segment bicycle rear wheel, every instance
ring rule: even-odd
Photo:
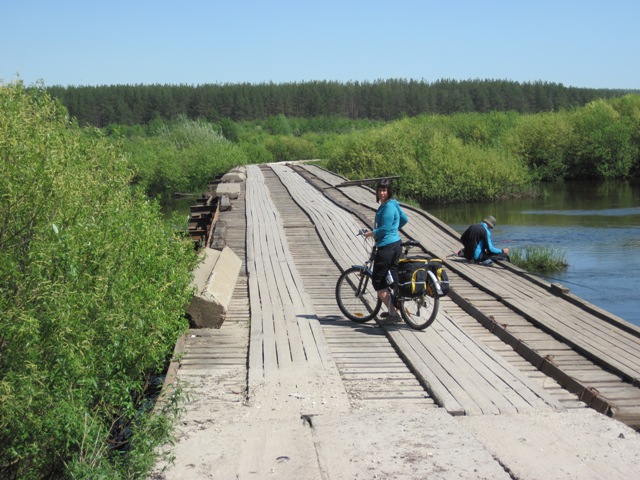
[[[364,268],[356,267],[351,267],[342,274],[337,281],[335,293],[337,303],[342,313],[349,319],[355,322],[362,323],[369,321],[377,315],[381,307],[381,301],[378,296],[372,285],[370,274]]]
[[[439,297],[437,293],[432,279],[428,277],[426,292],[433,292],[433,297],[426,293],[416,297],[403,297],[400,301],[400,313],[406,323],[411,327],[415,329],[422,330],[426,328],[432,324],[436,318],[439,308]]]

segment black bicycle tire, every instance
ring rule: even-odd
[[[356,312],[346,306],[346,299],[343,299],[341,286],[353,275],[358,274],[363,274],[366,276],[365,280],[371,286],[371,277],[367,271],[360,267],[351,267],[343,272],[336,283],[335,292],[336,301],[340,310],[348,319],[357,323],[365,323],[375,318],[381,307],[381,300],[376,296],[377,301],[373,310],[370,310],[364,302],[356,303],[362,305],[362,309],[360,309]],[[375,290],[371,287],[371,295],[375,294]],[[366,310],[368,313],[364,313]]]
[[[399,300],[399,309],[402,317],[406,324],[412,328],[418,330],[423,330],[430,326],[435,320],[439,311],[439,297],[432,279],[429,276],[427,279],[426,292],[433,292],[433,296],[426,294],[416,297],[404,297]],[[419,302],[431,302],[433,306],[429,317],[424,321],[415,321],[416,317],[411,314],[416,309],[412,307]]]

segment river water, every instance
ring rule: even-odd
[[[428,205],[423,207],[460,233],[470,224],[479,222],[484,216],[491,215],[496,217],[498,223],[492,234],[495,246],[513,248],[539,245],[557,248],[566,253],[569,266],[566,271],[544,274],[549,282],[562,284],[574,294],[640,327],[640,182],[620,181],[602,182],[576,182],[546,185],[544,189],[546,193],[540,197],[484,204],[444,205]]]

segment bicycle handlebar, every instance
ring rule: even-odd
[[[409,240],[401,243],[401,246],[406,250],[407,250],[413,247],[422,247],[421,243],[417,241],[413,240]],[[364,236],[368,231],[369,233],[369,229],[365,228],[361,228],[356,235],[357,236]]]

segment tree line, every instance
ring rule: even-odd
[[[302,118],[338,116],[356,120],[363,119],[387,121],[424,114],[483,113],[498,111],[513,111],[521,113],[533,113],[555,111],[579,107],[599,98],[606,99],[623,96],[631,91],[625,90],[567,87],[562,84],[542,82],[521,83],[507,80],[471,80],[461,81],[445,79],[430,83],[423,80],[390,79],[386,80],[341,83],[332,81],[316,81],[287,83],[175,85],[160,85],[51,86],[47,88],[50,94],[61,101],[80,125],[91,125],[101,128],[112,124],[143,125],[157,119],[172,120],[181,115],[193,120],[199,119],[214,122],[229,119],[235,121],[251,121],[279,115]]]
[[[540,182],[588,179],[636,178],[640,176],[640,95],[632,94],[608,100],[599,99],[569,110],[524,114],[515,112],[459,113],[448,115],[421,115],[390,121],[351,120],[341,117],[290,118],[282,114],[262,120],[234,122],[228,119],[216,123],[179,117],[171,121],[155,120],[147,125],[112,125],[102,130],[108,137],[122,143],[135,176],[132,180],[151,196],[169,197],[175,192],[196,192],[205,190],[208,183],[237,165],[306,159],[322,159],[326,168],[352,179],[400,175],[395,188],[401,196],[424,203],[491,201],[535,193]]]

